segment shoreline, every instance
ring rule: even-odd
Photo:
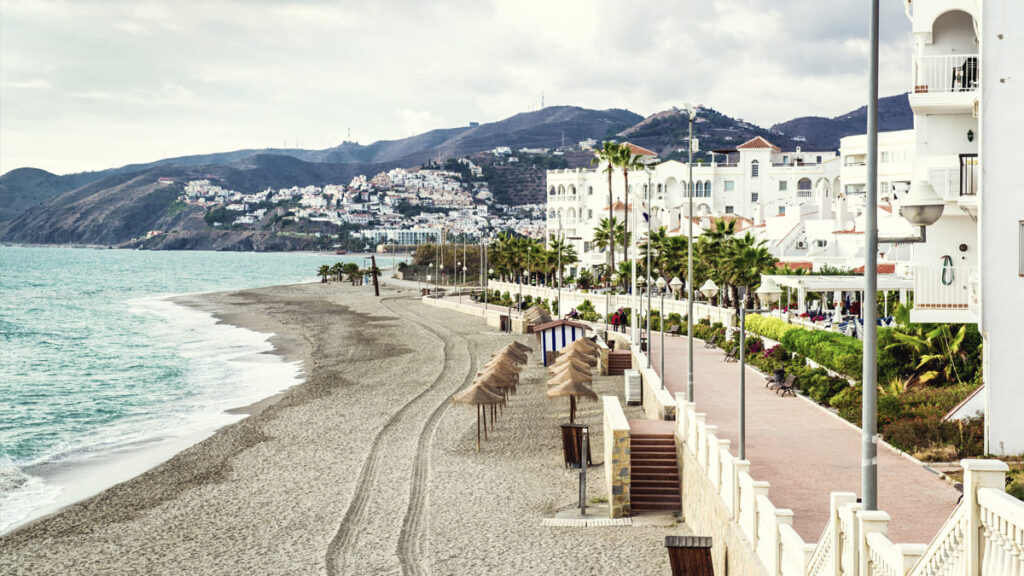
[[[299,365],[287,385],[274,386],[280,390],[246,404],[219,407],[218,414],[241,417],[229,422],[200,425],[182,434],[157,436],[73,461],[46,462],[23,467],[22,473],[41,479],[44,484],[59,490],[54,500],[32,511],[29,516],[5,528],[0,535],[5,536],[32,525],[119,484],[130,481],[163,464],[182,452],[206,440],[221,430],[236,424],[246,417],[257,414],[276,402],[291,388],[305,382],[305,356],[287,347],[288,343],[265,325],[241,322],[244,318],[231,321],[221,317],[219,308],[209,302],[209,298],[233,292],[209,291],[168,296],[156,299],[206,315],[217,325],[224,325],[243,332],[260,335],[272,348],[254,354],[275,356],[282,365]]]

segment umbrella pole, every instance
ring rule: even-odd
[[[570,396],[570,423],[575,423],[575,396]]]
[[[484,441],[488,440],[487,411],[487,406],[482,404],[483,415],[483,419]]]
[[[480,422],[480,406],[478,403],[477,408],[477,431],[476,429],[477,435],[477,451],[480,452],[481,446]]]

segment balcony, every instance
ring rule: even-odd
[[[978,54],[949,54],[945,55],[920,56],[915,59],[913,76],[914,80],[910,97],[910,104],[915,111],[933,113],[961,113],[971,111],[980,86],[980,63]]]
[[[978,284],[978,267],[960,266],[941,266],[933,267],[915,266],[913,270],[914,282],[914,306],[911,313],[911,322],[977,322]]]

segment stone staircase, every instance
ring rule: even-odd
[[[638,433],[630,435],[630,500],[632,513],[655,512],[675,512],[681,509],[679,478],[675,440],[673,434]]]
[[[610,350],[608,361],[608,375],[623,375],[625,370],[632,368],[632,353],[628,350]]]

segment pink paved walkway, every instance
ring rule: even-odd
[[[802,398],[782,397],[764,388],[764,377],[748,367],[746,379],[746,458],[751,461],[751,474],[755,479],[770,482],[770,498],[776,506],[794,510],[794,529],[808,542],[816,542],[828,519],[830,491],[860,492],[860,430]],[[878,470],[879,508],[890,514],[889,536],[896,543],[928,543],[955,507],[960,492],[934,474],[880,445]],[[738,455],[738,408],[739,364],[723,362],[724,352],[719,349],[704,349],[703,341],[694,340],[694,392],[698,412],[707,413],[707,424],[718,426],[718,437],[731,440],[731,452]],[[686,392],[686,338],[665,336],[667,387],[672,392]],[[654,332],[652,340],[652,366],[658,371],[660,361],[659,334]]]

